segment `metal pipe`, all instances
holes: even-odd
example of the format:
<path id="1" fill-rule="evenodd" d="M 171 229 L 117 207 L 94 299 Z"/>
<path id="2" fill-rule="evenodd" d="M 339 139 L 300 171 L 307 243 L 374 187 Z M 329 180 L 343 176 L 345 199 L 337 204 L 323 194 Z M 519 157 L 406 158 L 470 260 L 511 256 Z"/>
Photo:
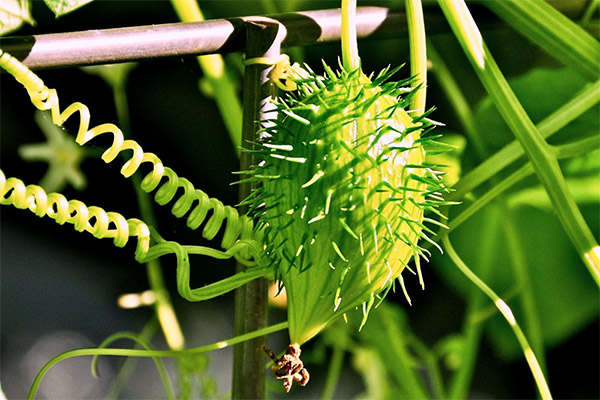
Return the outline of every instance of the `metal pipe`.
<path id="1" fill-rule="evenodd" d="M 173 56 L 196 55 L 242 51 L 245 45 L 245 23 L 258 17 L 239 17 L 227 19 L 217 19 L 192 23 L 179 23 L 134 27 L 15 37 L 0 37 L 0 48 L 16 57 L 31 69 L 104 64 Z M 340 9 L 321 10 L 280 14 L 269 16 L 286 27 L 287 33 L 281 46 L 305 46 L 320 43 L 340 40 Z M 358 7 L 356 20 L 358 37 L 378 39 L 401 36 L 406 31 L 405 14 L 382 7 Z M 440 26 L 432 22 L 431 27 Z"/>

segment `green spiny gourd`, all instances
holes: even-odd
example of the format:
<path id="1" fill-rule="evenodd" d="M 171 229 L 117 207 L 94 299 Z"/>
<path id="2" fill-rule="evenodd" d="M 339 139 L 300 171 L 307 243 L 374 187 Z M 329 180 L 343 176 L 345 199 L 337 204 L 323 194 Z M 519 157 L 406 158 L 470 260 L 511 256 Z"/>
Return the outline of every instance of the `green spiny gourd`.
<path id="1" fill-rule="evenodd" d="M 417 260 L 426 255 L 416 242 L 430 230 L 423 225 L 425 209 L 433 210 L 440 199 L 436 191 L 442 187 L 437 174 L 425 160 L 424 142 L 431 139 L 423 137 L 425 116 L 411 117 L 404 109 L 412 92 L 402 86 L 408 82 L 385 82 L 395 71 L 385 71 L 372 81 L 358 68 L 349 72 L 343 68 L 337 74 L 325 65 L 326 76 L 318 76 L 311 72 L 298 81 L 298 91 L 277 102 L 278 120 L 263 121 L 260 143 L 256 144 L 256 156 L 260 161 L 254 171 L 254 177 L 261 180 L 262 184 L 247 201 L 263 232 L 268 260 L 276 266 L 277 274 L 287 292 L 289 331 L 292 346 L 299 346 L 314 336 L 336 318 L 358 307 L 362 307 L 363 324 L 376 299 L 393 286 L 413 256 Z M 399 95 L 408 93 L 403 100 Z"/>

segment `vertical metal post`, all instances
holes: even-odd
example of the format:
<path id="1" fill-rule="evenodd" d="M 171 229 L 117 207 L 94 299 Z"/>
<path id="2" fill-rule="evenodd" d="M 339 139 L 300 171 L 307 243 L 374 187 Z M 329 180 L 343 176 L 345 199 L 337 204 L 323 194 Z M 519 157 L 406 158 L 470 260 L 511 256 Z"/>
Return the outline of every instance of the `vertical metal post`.
<path id="1" fill-rule="evenodd" d="M 268 75 L 273 66 L 264 64 L 251 64 L 246 66 L 243 83 L 243 106 L 242 145 L 247 147 L 249 141 L 253 142 L 257 141 L 258 122 L 266 117 L 273 118 L 273 107 L 268 99 L 276 94 L 276 87 L 270 80 Z M 235 346 L 232 395 L 232 399 L 265 399 L 265 355 L 260 347 L 266 343 L 266 337 L 261 337 Z M 267 323 L 267 288 L 268 282 L 264 279 L 257 279 L 237 289 L 235 295 L 234 334 L 239 335 L 265 327 Z M 285 28 L 275 20 L 264 18 L 253 18 L 246 21 L 246 60 L 258 57 L 277 58 L 280 54 L 281 42 L 285 35 Z M 241 170 L 248 170 L 255 162 L 250 154 L 241 152 Z M 250 183 L 240 185 L 239 199 L 246 199 L 253 187 Z M 237 268 L 238 272 L 244 270 L 245 266 L 238 264 Z M 248 210 L 241 208 L 239 212 L 244 213 Z"/>

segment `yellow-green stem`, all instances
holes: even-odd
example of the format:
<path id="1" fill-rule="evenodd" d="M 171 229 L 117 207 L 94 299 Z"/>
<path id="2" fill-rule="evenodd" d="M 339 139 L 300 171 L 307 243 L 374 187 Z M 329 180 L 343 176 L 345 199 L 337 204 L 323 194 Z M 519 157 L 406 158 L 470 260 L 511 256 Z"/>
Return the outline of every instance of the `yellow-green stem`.
<path id="1" fill-rule="evenodd" d="M 339 381 L 340 375 L 342 369 L 345 350 L 341 345 L 337 344 L 333 346 L 332 353 L 329 363 L 329 368 L 326 376 L 326 380 L 320 395 L 320 399 L 325 400 L 329 399 L 333 399 L 335 394 L 335 390 Z"/>
<path id="2" fill-rule="evenodd" d="M 348 71 L 356 70 L 360 65 L 360 61 L 358 53 L 357 39 L 355 19 L 356 13 L 356 0 L 342 0 L 341 13 L 341 34 L 342 56 L 342 61 L 344 68 Z"/>
<path id="3" fill-rule="evenodd" d="M 411 110 L 421 113 L 425 112 L 426 102 L 427 66 L 427 47 L 422 5 L 421 0 L 405 0 L 410 48 L 410 56 L 411 74 L 414 78 L 412 85 L 413 88 L 420 87 L 411 101 Z"/>
<path id="4" fill-rule="evenodd" d="M 524 326 L 532 346 L 539 358 L 540 365 L 543 371 L 546 371 L 546 366 L 541 325 L 534 295 L 534 290 L 531 283 L 530 272 L 526 265 L 525 255 L 525 251 L 519 239 L 514 219 L 514 211 L 507 206 L 505 197 L 501 197 L 497 203 L 501 209 L 504 232 L 507 244 L 507 252 L 515 275 L 515 279 L 519 286 L 520 290 L 519 297 L 522 307 L 523 312 Z"/>
<path id="5" fill-rule="evenodd" d="M 471 271 L 454 250 L 447 235 L 442 240 L 444 248 L 449 256 L 462 273 L 492 300 L 498 309 L 509 324 L 515 335 L 522 349 L 531 370 L 539 391 L 543 400 L 548 400 L 553 398 L 541 368 L 535 355 L 508 305 L 489 287 Z"/>

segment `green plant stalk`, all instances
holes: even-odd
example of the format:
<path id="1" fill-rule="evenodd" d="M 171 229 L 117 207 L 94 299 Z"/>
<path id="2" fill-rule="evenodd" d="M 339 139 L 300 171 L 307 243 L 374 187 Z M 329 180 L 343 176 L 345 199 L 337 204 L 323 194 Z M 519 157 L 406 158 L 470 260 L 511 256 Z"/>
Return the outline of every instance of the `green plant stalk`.
<path id="1" fill-rule="evenodd" d="M 419 115 L 425 111 L 426 103 L 427 71 L 427 45 L 423 11 L 421 0 L 406 0 L 405 5 L 407 17 L 410 53 L 410 58 L 411 74 L 414 78 L 412 85 L 413 88 L 420 88 L 412 99 L 410 106 L 411 110 L 416 111 Z"/>
<path id="2" fill-rule="evenodd" d="M 474 147 L 477 153 L 482 157 L 486 152 L 485 147 L 482 141 L 478 135 L 473 124 L 473 112 L 463 93 L 461 88 L 451 74 L 444 61 L 430 41 L 428 41 L 428 54 L 433 65 L 432 70 L 437 77 L 444 93 L 448 99 L 456 114 L 468 137 L 470 142 Z M 462 199 L 462 197 L 457 197 L 451 193 L 447 198 Z"/>
<path id="3" fill-rule="evenodd" d="M 517 140 L 515 140 L 484 161 L 457 182 L 453 187 L 454 192 L 450 194 L 449 199 L 454 200 L 463 198 L 465 195 L 497 173 L 517 160 L 524 155 L 524 151 Z M 580 91 L 576 96 L 538 124 L 537 129 L 544 138 L 548 138 L 568 124 L 596 105 L 600 102 L 600 80 L 594 83 L 589 85 Z M 458 113 L 459 117 L 462 113 Z"/>
<path id="4" fill-rule="evenodd" d="M 596 283 L 600 287 L 600 247 L 569 192 L 564 178 L 557 161 L 556 155 L 542 137 L 521 106 L 488 50 L 476 25 L 463 0 L 438 0 L 441 7 L 449 23 L 481 81 L 504 119 L 523 147 L 552 202 L 563 226 Z"/>
<path id="5" fill-rule="evenodd" d="M 320 397 L 321 400 L 333 399 L 335 394 L 335 390 L 338 384 L 343 364 L 344 355 L 345 351 L 344 347 L 339 344 L 334 344 L 331 357 L 328 362 L 329 366 L 326 377 L 326 379 L 321 392 Z"/>
<path id="6" fill-rule="evenodd" d="M 502 1 L 487 1 L 482 3 L 499 16 L 507 23 L 545 50 L 549 54 L 575 70 L 591 82 L 597 80 L 600 67 L 600 47 L 597 40 L 582 28 L 562 14 L 548 3 L 542 0 L 504 0 Z"/>
<path id="7" fill-rule="evenodd" d="M 355 19 L 356 11 L 356 0 L 342 0 L 341 9 L 341 35 L 342 57 L 342 61 L 344 68 L 348 71 L 352 71 L 360 67 L 360 59 L 358 53 L 357 39 Z"/>
<path id="8" fill-rule="evenodd" d="M 28 395 L 29 400 L 34 399 L 37 390 L 44 376 L 51 367 L 61 361 L 69 358 L 81 356 L 100 356 L 104 355 L 111 356 L 138 357 L 173 357 L 177 358 L 205 353 L 211 351 L 222 349 L 262 336 L 282 330 L 287 329 L 288 323 L 285 322 L 274 325 L 226 340 L 199 347 L 180 350 L 154 350 L 132 349 L 110 348 L 92 348 L 71 350 L 60 354 L 56 356 L 46 363 L 36 376 L 33 382 Z"/>
<path id="9" fill-rule="evenodd" d="M 463 329 L 464 345 L 462 354 L 463 358 L 459 368 L 452 376 L 449 385 L 448 394 L 448 398 L 455 399 L 462 399 L 466 398 L 472 379 L 477 357 L 479 345 L 483 331 L 483 323 L 474 318 L 485 306 L 485 296 L 478 288 L 473 287 L 468 297 L 466 314 L 463 323 Z M 480 272 L 485 279 L 492 271 L 494 258 L 489 256 L 493 253 L 496 241 L 496 237 L 492 237 L 482 242 L 479 254 L 480 260 L 479 262 Z M 500 218 L 489 218 L 492 224 L 499 224 Z M 493 225 L 485 228 L 491 232 L 499 232 Z"/>
<path id="10" fill-rule="evenodd" d="M 537 354 L 541 369 L 545 373 L 547 373 L 545 358 L 545 353 L 540 320 L 538 316 L 537 308 L 535 299 L 533 295 L 534 291 L 531 283 L 530 274 L 526 265 L 525 252 L 519 240 L 519 236 L 515 228 L 514 213 L 507 205 L 504 197 L 498 203 L 501 210 L 503 224 L 502 225 L 507 244 L 507 252 L 520 290 L 519 297 L 522 307 L 524 318 L 524 327 L 531 344 L 533 351 Z"/>
<path id="11" fill-rule="evenodd" d="M 583 16 L 581 17 L 580 22 L 581 25 L 585 25 L 589 23 L 593 16 L 595 11 L 599 8 L 600 8 L 600 0 L 592 0 L 589 4 Z"/>
<path id="12" fill-rule="evenodd" d="M 394 320 L 386 319 L 382 319 L 382 326 L 383 330 L 389 340 L 390 355 L 398 355 L 393 366 L 389 372 L 395 381 L 399 383 L 401 388 L 405 390 L 408 398 L 419 399 L 425 399 L 429 397 L 426 389 L 423 383 L 414 367 L 412 360 L 412 356 L 407 348 L 405 339 L 397 335 L 398 327 Z M 383 360 L 390 362 L 390 357 Z M 388 365 L 393 365 L 390 363 Z"/>
<path id="13" fill-rule="evenodd" d="M 236 152 L 239 158 L 241 150 L 242 107 L 233 83 L 225 72 L 225 65 L 222 56 L 218 54 L 212 54 L 197 57 L 198 62 L 213 91 L 217 105 L 230 137 Z M 170 0 L 179 18 L 183 22 L 196 22 L 203 21 L 204 17 L 198 5 L 196 0 Z"/>
<path id="14" fill-rule="evenodd" d="M 516 321 L 510 308 L 499 296 L 471 271 L 454 250 L 447 235 L 442 240 L 444 247 L 451 258 L 462 273 L 492 300 L 498 309 L 507 321 L 516 336 L 531 370 L 542 398 L 544 400 L 553 398 L 550 391 L 542 371 L 536 357 L 520 327 Z"/>
<path id="15" fill-rule="evenodd" d="M 472 111 L 470 106 L 463 94 L 459 84 L 455 80 L 444 61 L 431 41 L 427 40 L 427 54 L 432 64 L 432 71 L 438 79 L 439 83 L 455 112 L 457 117 L 467 133 L 470 132 L 475 132 L 475 128 L 473 124 Z"/>

